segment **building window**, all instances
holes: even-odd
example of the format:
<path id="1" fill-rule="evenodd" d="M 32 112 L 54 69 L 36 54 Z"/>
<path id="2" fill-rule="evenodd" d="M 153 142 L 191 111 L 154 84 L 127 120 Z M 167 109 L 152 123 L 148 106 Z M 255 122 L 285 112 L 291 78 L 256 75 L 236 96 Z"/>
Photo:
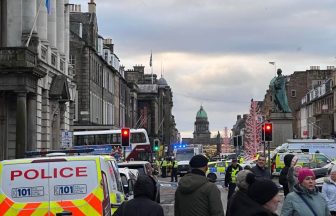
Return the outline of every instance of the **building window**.
<path id="1" fill-rule="evenodd" d="M 42 46 L 41 49 L 41 59 L 45 61 L 47 61 L 47 51 L 48 51 L 46 47 Z"/>
<path id="2" fill-rule="evenodd" d="M 64 67 L 65 63 L 63 60 L 60 60 L 60 71 L 64 72 L 62 71 L 64 71 Z"/>
<path id="3" fill-rule="evenodd" d="M 51 56 L 51 64 L 56 67 L 57 67 L 56 62 L 57 57 L 56 54 L 53 53 Z"/>
<path id="4" fill-rule="evenodd" d="M 291 97 L 296 97 L 296 90 L 291 90 Z"/>

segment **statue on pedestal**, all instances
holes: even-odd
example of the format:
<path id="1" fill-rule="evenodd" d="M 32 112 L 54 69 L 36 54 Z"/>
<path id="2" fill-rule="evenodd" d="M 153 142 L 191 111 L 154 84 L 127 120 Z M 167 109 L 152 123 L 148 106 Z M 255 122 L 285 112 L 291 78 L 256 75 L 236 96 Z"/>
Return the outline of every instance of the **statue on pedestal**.
<path id="1" fill-rule="evenodd" d="M 286 77 L 282 75 L 282 70 L 278 68 L 277 73 L 278 76 L 273 78 L 270 83 L 270 88 L 272 92 L 272 97 L 274 108 L 274 110 L 272 111 L 277 112 L 290 113 L 292 112 L 288 104 L 288 102 L 286 92 L 286 85 L 285 87 L 286 81 Z"/>

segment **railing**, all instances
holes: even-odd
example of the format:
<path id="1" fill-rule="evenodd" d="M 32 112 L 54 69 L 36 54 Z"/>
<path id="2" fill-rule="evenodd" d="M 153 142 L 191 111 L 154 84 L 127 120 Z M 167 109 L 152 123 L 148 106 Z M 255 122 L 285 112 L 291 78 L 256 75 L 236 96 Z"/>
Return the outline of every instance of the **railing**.
<path id="1" fill-rule="evenodd" d="M 1 47 L 0 50 L 0 68 L 17 67 L 35 67 L 37 63 L 37 54 L 30 50 L 26 48 L 22 47 Z"/>

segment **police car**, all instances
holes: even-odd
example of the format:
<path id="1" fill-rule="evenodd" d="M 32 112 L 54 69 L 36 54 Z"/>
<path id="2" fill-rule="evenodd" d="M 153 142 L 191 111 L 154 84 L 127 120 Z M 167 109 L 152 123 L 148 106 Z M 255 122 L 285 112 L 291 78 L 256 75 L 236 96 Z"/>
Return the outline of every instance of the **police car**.
<path id="1" fill-rule="evenodd" d="M 207 178 L 212 179 L 219 180 L 223 180 L 225 178 L 225 174 L 226 166 L 230 164 L 231 162 L 229 163 L 225 161 L 214 161 L 212 162 L 208 162 L 208 169 L 206 173 Z"/>
<path id="2" fill-rule="evenodd" d="M 124 195 L 121 181 L 116 162 L 112 156 L 106 156 L 91 155 L 89 156 L 65 156 L 43 157 L 10 160 L 0 161 L 0 213 L 5 216 L 28 215 L 55 215 L 65 211 L 70 212 L 74 215 L 85 215 L 96 216 L 100 215 L 109 216 L 121 205 L 124 200 Z"/>

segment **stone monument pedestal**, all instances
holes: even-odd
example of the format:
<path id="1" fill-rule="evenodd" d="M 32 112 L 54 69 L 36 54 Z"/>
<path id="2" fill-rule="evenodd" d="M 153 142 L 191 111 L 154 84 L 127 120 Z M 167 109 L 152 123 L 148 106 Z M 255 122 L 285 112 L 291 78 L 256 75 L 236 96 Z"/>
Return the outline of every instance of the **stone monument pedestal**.
<path id="1" fill-rule="evenodd" d="M 280 113 L 271 113 L 270 117 L 270 121 L 272 124 L 273 129 L 272 130 L 272 138 L 271 149 L 273 149 L 282 144 L 287 142 L 287 139 L 293 139 L 293 132 L 292 123 L 294 118 L 293 117 L 291 113 L 282 113 L 278 112 Z"/>

